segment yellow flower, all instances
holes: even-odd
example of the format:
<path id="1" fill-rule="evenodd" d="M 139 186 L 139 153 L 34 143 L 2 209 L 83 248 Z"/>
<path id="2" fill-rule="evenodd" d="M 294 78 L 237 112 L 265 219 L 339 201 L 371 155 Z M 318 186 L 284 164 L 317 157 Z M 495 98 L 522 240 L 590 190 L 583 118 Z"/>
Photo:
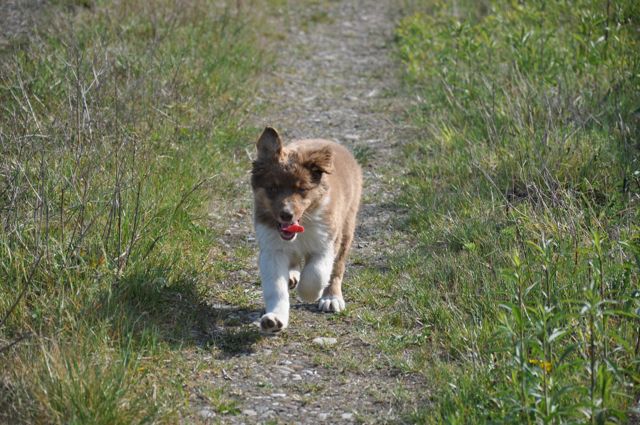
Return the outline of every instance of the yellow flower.
<path id="1" fill-rule="evenodd" d="M 547 373 L 551 372 L 552 366 L 551 362 L 535 359 L 529 359 L 530 364 L 538 366 Z"/>

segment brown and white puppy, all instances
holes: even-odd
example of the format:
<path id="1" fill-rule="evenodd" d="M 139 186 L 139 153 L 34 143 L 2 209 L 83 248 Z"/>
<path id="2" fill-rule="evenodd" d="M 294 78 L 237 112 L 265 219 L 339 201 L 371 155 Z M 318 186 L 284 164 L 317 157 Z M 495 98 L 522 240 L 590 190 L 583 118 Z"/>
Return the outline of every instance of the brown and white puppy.
<path id="1" fill-rule="evenodd" d="M 275 129 L 267 126 L 257 142 L 257 158 L 253 163 L 251 180 L 254 196 L 254 221 L 260 251 L 259 265 L 266 310 L 260 321 L 261 329 L 268 333 L 276 333 L 287 327 L 289 319 L 289 289 L 295 287 L 301 299 L 308 302 L 318 302 L 318 308 L 325 312 L 339 312 L 345 308 L 341 287 L 346 258 L 352 243 L 361 194 L 362 180 L 361 169 L 350 152 L 339 144 L 327 140 L 313 139 L 296 141 L 284 146 L 280 137 Z M 304 233 L 294 233 L 283 230 L 292 224 L 298 224 L 304 227 Z"/>

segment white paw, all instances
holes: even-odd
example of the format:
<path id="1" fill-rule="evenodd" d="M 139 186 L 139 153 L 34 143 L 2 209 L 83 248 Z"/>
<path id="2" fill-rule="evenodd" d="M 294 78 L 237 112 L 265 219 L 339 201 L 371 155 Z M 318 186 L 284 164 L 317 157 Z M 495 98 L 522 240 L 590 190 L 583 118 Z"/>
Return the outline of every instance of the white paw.
<path id="1" fill-rule="evenodd" d="M 318 310 L 325 312 L 339 312 L 344 310 L 346 306 L 344 301 L 342 297 L 338 296 L 329 296 L 320 298 L 318 306 Z"/>
<path id="2" fill-rule="evenodd" d="M 261 317 L 260 322 L 260 327 L 262 332 L 269 334 L 273 334 L 277 333 L 281 331 L 287 327 L 287 320 L 273 313 L 266 313 Z"/>
<path id="3" fill-rule="evenodd" d="M 300 271 L 294 270 L 293 270 L 289 272 L 289 280 L 288 285 L 290 290 L 294 289 L 297 285 L 300 280 Z"/>

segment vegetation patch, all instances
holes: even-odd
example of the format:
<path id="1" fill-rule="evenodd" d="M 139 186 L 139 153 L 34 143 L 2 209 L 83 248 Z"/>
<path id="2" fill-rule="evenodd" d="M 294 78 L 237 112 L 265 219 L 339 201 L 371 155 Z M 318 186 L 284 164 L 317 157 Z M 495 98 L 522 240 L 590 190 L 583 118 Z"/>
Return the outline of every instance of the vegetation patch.
<path id="1" fill-rule="evenodd" d="M 390 314 L 392 339 L 383 346 L 393 352 L 411 348 L 412 354 L 405 367 L 421 371 L 433 381 L 432 404 L 413 413 L 413 419 L 421 422 L 476 423 L 623 423 L 638 415 L 640 334 L 640 147 L 638 143 L 640 96 L 640 7 L 635 1 L 513 2 L 499 0 L 478 2 L 418 2 L 397 29 L 398 54 L 406 67 L 406 84 L 416 93 L 417 105 L 412 115 L 422 135 L 405 149 L 410 168 L 401 202 L 410 210 L 409 225 L 420 241 L 414 250 L 401 258 L 402 265 L 393 275 L 411 283 L 399 286 L 402 308 Z"/>
<path id="2" fill-rule="evenodd" d="M 224 204 L 233 194 L 232 188 L 245 171 L 237 158 L 244 156 L 245 135 L 239 125 L 262 60 L 249 18 L 210 2 L 197 0 L 185 2 L 64 2 L 47 7 L 43 28 L 17 45 L 3 45 L 0 72 L 0 320 L 0 421 L 14 423 L 109 423 L 174 422 L 188 401 L 183 391 L 182 359 L 175 349 L 195 343 L 192 328 L 215 313 L 202 304 L 200 282 L 214 281 L 226 264 L 210 261 L 209 251 L 220 232 L 207 221 L 208 198 Z"/>

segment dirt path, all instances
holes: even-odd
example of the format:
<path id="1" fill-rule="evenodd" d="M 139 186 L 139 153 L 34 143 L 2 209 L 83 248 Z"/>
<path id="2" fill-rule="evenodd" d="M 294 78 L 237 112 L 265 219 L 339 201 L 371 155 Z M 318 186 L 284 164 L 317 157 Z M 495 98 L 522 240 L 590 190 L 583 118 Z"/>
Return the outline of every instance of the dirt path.
<path id="1" fill-rule="evenodd" d="M 251 228 L 251 200 L 247 181 L 239 182 L 237 203 L 224 207 L 235 212 L 235 221 L 230 227 L 219 204 L 212 202 L 212 226 L 227 226 L 225 239 L 212 255 L 219 257 L 247 248 L 252 251 L 241 270 L 230 271 L 214 292 L 211 304 L 215 311 L 208 326 L 199 336 L 209 351 L 195 351 L 187 355 L 194 366 L 194 385 L 188 389 L 196 420 L 226 423 L 365 423 L 398 422 L 424 398 L 420 378 L 389 366 L 374 344 L 376 335 L 352 331 L 363 326 L 359 314 L 350 314 L 350 278 L 364 269 L 385 270 L 387 257 L 407 239 L 392 228 L 392 220 L 401 213 L 392 201 L 396 187 L 392 178 L 403 170 L 397 162 L 403 134 L 400 118 L 405 99 L 397 97 L 400 90 L 391 51 L 394 22 L 391 1 L 357 0 L 348 2 L 319 2 L 311 6 L 289 2 L 288 7 L 274 15 L 282 17 L 269 22 L 283 38 L 278 44 L 276 63 L 261 86 L 257 101 L 264 110 L 254 124 L 258 127 L 269 124 L 278 128 L 285 139 L 315 137 L 335 139 L 351 148 L 363 166 L 365 177 L 364 198 L 355 242 L 345 278 L 345 296 L 348 312 L 337 316 L 318 313 L 314 307 L 293 300 L 290 326 L 284 334 L 272 338 L 259 336 L 253 323 L 261 314 L 262 303 L 255 257 L 257 250 L 254 240 L 243 229 Z M 220 300 L 226 291 L 235 291 L 252 307 L 240 309 Z M 321 346 L 312 340 L 317 337 L 333 337 L 337 343 L 329 347 Z M 214 397 L 204 394 L 204 387 L 223 389 Z"/>

